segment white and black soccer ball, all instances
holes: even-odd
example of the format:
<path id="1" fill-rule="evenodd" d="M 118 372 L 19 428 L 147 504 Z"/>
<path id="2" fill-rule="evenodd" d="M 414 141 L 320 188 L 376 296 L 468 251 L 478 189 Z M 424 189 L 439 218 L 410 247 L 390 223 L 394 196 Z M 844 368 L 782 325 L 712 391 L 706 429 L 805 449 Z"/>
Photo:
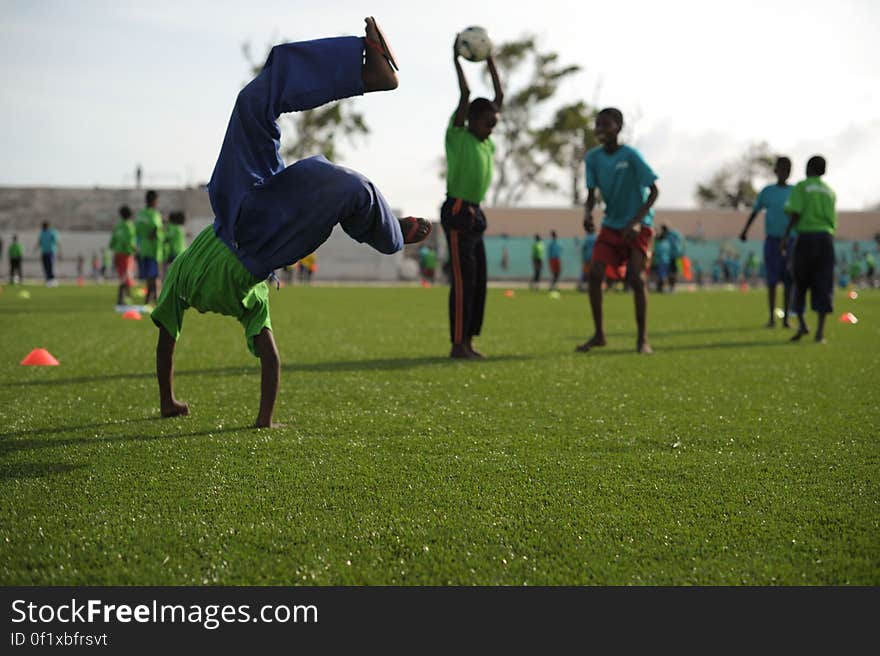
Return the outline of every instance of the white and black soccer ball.
<path id="1" fill-rule="evenodd" d="M 485 28 L 478 26 L 470 26 L 460 32 L 456 41 L 456 52 L 462 57 L 473 62 L 478 62 L 486 60 L 492 54 L 493 44 Z"/>

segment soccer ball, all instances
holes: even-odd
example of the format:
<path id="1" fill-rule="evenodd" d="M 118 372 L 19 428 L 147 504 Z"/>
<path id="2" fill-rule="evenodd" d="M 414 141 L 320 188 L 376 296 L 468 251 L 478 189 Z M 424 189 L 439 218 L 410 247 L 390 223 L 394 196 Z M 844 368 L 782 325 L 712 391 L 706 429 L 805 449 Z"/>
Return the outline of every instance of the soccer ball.
<path id="1" fill-rule="evenodd" d="M 471 26 L 464 29 L 458 36 L 456 42 L 456 51 L 459 55 L 472 62 L 478 62 L 486 60 L 492 52 L 493 46 L 492 42 L 485 28 L 478 26 Z"/>

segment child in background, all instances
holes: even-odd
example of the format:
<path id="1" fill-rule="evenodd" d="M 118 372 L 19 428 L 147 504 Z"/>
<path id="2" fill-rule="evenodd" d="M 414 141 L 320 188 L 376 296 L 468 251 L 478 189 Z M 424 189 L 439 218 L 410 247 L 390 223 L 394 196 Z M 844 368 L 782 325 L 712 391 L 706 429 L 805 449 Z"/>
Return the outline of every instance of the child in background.
<path id="1" fill-rule="evenodd" d="M 583 243 L 581 252 L 582 270 L 579 287 L 579 291 L 586 291 L 591 268 L 591 262 L 593 250 L 597 237 L 595 230 L 589 230 L 586 235 Z"/>
<path id="2" fill-rule="evenodd" d="M 141 266 L 139 275 L 146 281 L 147 294 L 145 300 L 146 304 L 155 303 L 158 295 L 158 280 L 160 275 L 159 266 L 163 260 L 164 240 L 164 232 L 161 214 L 157 209 L 158 193 L 153 190 L 148 190 L 145 196 L 145 207 L 139 211 L 135 223 L 139 261 Z"/>
<path id="3" fill-rule="evenodd" d="M 654 243 L 653 255 L 652 259 L 656 277 L 656 289 L 657 293 L 662 293 L 670 275 L 670 264 L 672 260 L 672 244 L 669 238 L 666 225 L 661 227 L 660 233 Z"/>
<path id="4" fill-rule="evenodd" d="M 636 349 L 638 353 L 649 354 L 653 352 L 647 340 L 647 292 L 646 275 L 651 253 L 653 206 L 659 194 L 655 181 L 657 177 L 635 148 L 618 143 L 618 137 L 623 125 L 623 115 L 617 108 L 605 108 L 597 114 L 595 129 L 596 137 L 601 145 L 590 150 L 585 157 L 586 179 L 588 197 L 585 206 L 584 226 L 589 233 L 594 227 L 592 212 L 597 202 L 596 189 L 599 189 L 605 202 L 605 213 L 594 249 L 589 281 L 589 295 L 595 330 L 592 337 L 576 348 L 582 353 L 607 344 L 604 328 L 602 287 L 608 265 L 615 269 L 626 265 L 626 279 L 634 294 L 638 335 Z"/>
<path id="5" fill-rule="evenodd" d="M 10 284 L 21 283 L 23 279 L 22 272 L 22 264 L 23 250 L 17 235 L 13 235 L 12 240 L 9 246 L 8 252 L 10 272 L 9 277 Z"/>
<path id="6" fill-rule="evenodd" d="M 544 244 L 539 234 L 535 234 L 533 243 L 531 249 L 531 256 L 533 267 L 533 277 L 530 283 L 530 289 L 536 289 L 539 287 L 545 253 L 545 249 Z"/>
<path id="7" fill-rule="evenodd" d="M 184 227 L 185 219 L 185 213 L 181 211 L 170 212 L 168 224 L 165 230 L 165 272 L 177 256 L 178 256 L 186 249 L 186 235 Z"/>
<path id="8" fill-rule="evenodd" d="M 117 293 L 117 305 L 123 305 L 130 291 L 133 282 L 131 275 L 134 264 L 134 256 L 136 252 L 136 230 L 131 210 L 126 204 L 119 208 L 119 220 L 113 230 L 109 244 L 109 250 L 113 252 L 114 266 L 119 283 Z"/>
<path id="9" fill-rule="evenodd" d="M 789 328 L 788 314 L 792 288 L 791 264 L 789 257 L 784 258 L 781 254 L 780 241 L 788 225 L 789 219 L 785 212 L 785 205 L 793 188 L 787 183 L 791 170 L 791 160 L 787 157 L 780 157 L 776 160 L 774 171 L 777 177 L 777 182 L 762 189 L 757 196 L 751 213 L 740 235 L 740 241 L 746 241 L 748 231 L 756 216 L 763 210 L 765 215 L 764 265 L 768 296 L 769 316 L 767 327 L 772 329 L 775 325 L 776 287 L 779 282 L 783 283 L 783 327 Z M 788 253 L 792 252 L 795 232 L 793 231 L 785 248 Z"/>
<path id="10" fill-rule="evenodd" d="M 836 194 L 821 178 L 826 173 L 826 160 L 817 154 L 808 160 L 806 168 L 806 179 L 797 184 L 792 190 L 784 209 L 790 217 L 781 245 L 782 255 L 786 253 L 787 239 L 792 229 L 797 228 L 798 236 L 794 247 L 793 266 L 795 290 L 793 309 L 798 318 L 798 330 L 790 341 L 797 341 L 809 333 L 804 316 L 805 312 L 806 292 L 810 292 L 811 306 L 818 316 L 815 340 L 819 344 L 825 341 L 824 332 L 826 316 L 833 310 L 833 295 L 835 254 L 833 236 L 837 227 Z"/>
<path id="11" fill-rule="evenodd" d="M 548 263 L 552 278 L 551 277 L 550 291 L 556 290 L 561 273 L 561 263 L 562 249 L 557 237 L 556 230 L 551 230 L 551 240 L 548 246 Z"/>

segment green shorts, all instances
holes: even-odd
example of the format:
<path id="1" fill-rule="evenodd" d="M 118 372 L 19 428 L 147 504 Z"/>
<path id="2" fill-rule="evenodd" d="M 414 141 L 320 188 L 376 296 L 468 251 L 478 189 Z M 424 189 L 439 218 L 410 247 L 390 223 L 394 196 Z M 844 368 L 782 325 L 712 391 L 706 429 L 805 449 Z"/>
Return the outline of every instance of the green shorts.
<path id="1" fill-rule="evenodd" d="M 254 277 L 216 236 L 212 226 L 208 226 L 196 238 L 190 246 L 177 257 L 168 269 L 157 304 L 150 317 L 157 326 L 164 327 L 176 341 L 181 333 L 184 311 L 191 307 L 202 313 L 213 312 L 234 317 L 240 321 L 244 327 L 248 350 L 257 356 L 253 340 L 264 328 L 271 330 L 269 310 L 268 287 L 265 282 Z"/>

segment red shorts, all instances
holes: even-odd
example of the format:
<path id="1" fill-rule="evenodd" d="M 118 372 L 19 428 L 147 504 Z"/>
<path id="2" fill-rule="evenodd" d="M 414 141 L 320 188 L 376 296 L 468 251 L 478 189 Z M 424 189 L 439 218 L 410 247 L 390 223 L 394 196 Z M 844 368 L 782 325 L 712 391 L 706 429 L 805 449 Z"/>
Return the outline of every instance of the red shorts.
<path id="1" fill-rule="evenodd" d="M 625 278 L 626 268 L 633 250 L 637 250 L 646 256 L 645 267 L 649 267 L 653 231 L 650 227 L 642 226 L 635 240 L 626 243 L 623 238 L 623 231 L 606 227 L 601 228 L 594 247 L 592 257 L 592 262 L 602 262 L 606 264 L 606 273 L 610 274 L 612 270 L 616 275 L 611 277 Z"/>
<path id="2" fill-rule="evenodd" d="M 133 267 L 133 255 L 122 253 L 114 253 L 114 265 L 120 284 L 132 284 L 132 280 L 130 274 Z"/>
<path id="3" fill-rule="evenodd" d="M 561 262 L 560 258 L 553 257 L 549 259 L 549 267 L 552 274 L 557 275 L 561 272 Z"/>

